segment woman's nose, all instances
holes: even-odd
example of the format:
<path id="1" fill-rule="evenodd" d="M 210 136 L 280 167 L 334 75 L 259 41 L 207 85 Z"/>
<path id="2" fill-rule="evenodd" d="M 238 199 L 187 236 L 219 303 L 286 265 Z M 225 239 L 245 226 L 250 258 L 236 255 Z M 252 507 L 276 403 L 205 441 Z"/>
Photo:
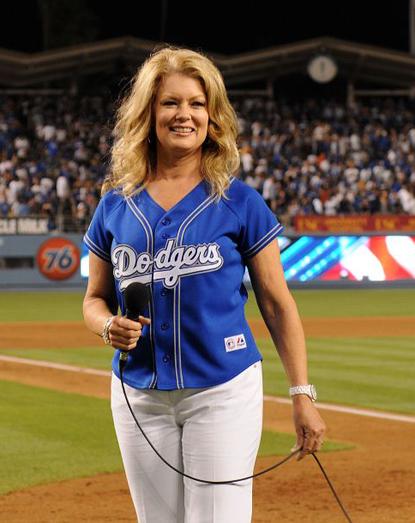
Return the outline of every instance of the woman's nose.
<path id="1" fill-rule="evenodd" d="M 189 108 L 184 106 L 179 106 L 176 115 L 176 120 L 181 121 L 186 121 L 190 119 L 191 118 Z"/>
<path id="2" fill-rule="evenodd" d="M 184 122 L 190 120 L 190 115 L 185 113 L 181 113 L 183 114 L 177 114 L 175 120 L 176 118 L 176 121 Z"/>

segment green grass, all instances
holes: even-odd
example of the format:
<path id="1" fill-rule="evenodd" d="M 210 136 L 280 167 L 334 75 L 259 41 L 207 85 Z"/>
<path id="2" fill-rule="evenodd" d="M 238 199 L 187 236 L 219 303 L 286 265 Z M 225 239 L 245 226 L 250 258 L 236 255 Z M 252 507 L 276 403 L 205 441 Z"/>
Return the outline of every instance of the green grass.
<path id="1" fill-rule="evenodd" d="M 2 381 L 0 391 L 0 439 L 2 443 L 0 447 L 0 493 L 35 484 L 120 470 L 121 462 L 107 400 L 57 392 L 45 389 Z"/>
<path id="2" fill-rule="evenodd" d="M 63 292 L 0 292 L 0 322 L 30 321 L 80 321 L 83 319 L 82 314 L 82 306 L 83 294 L 79 292 Z"/>
<path id="3" fill-rule="evenodd" d="M 413 289 L 360 289 L 338 290 L 333 289 L 327 290 L 297 290 L 292 292 L 302 317 L 335 317 L 350 316 L 357 317 L 380 316 L 415 316 L 415 288 Z M 260 317 L 260 313 L 257 307 L 254 294 L 250 293 L 249 299 L 246 308 L 247 317 Z"/>
<path id="4" fill-rule="evenodd" d="M 414 337 L 386 337 L 384 338 L 311 338 L 307 339 L 309 368 L 309 381 L 317 384 L 319 401 L 413 414 L 415 402 L 415 385 L 414 374 L 415 362 Z M 267 394 L 287 396 L 287 380 L 281 363 L 270 339 L 258 339 L 258 344 L 264 357 L 264 389 Z"/>
<path id="5" fill-rule="evenodd" d="M 415 289 L 353 289 L 349 290 L 295 290 L 293 294 L 303 317 L 378 316 L 384 316 L 415 315 Z M 83 292 L 50 292 L 46 293 L 36 292 L 0 292 L 0 321 L 4 322 L 19 321 L 82 321 L 82 306 Z M 246 307 L 246 314 L 251 317 L 260 317 L 252 291 Z"/>
<path id="6" fill-rule="evenodd" d="M 267 430 L 263 430 L 262 433 L 261 442 L 259 452 L 259 456 L 286 455 L 290 452 L 296 442 L 296 438 L 295 434 L 275 432 Z M 349 450 L 356 447 L 354 445 L 347 443 L 343 443 L 327 440 L 325 440 L 321 451 L 324 452 L 328 452 L 340 450 Z"/>
<path id="7" fill-rule="evenodd" d="M 111 417 L 109 401 L 75 394 L 69 394 L 0 380 L 0 442 L 0 494 L 38 484 L 122 470 L 122 465 Z M 283 455 L 289 452 L 295 441 L 295 434 L 284 434 L 264 430 L 259 455 Z M 322 450 L 327 451 L 352 448 L 348 443 L 325 442 Z"/>

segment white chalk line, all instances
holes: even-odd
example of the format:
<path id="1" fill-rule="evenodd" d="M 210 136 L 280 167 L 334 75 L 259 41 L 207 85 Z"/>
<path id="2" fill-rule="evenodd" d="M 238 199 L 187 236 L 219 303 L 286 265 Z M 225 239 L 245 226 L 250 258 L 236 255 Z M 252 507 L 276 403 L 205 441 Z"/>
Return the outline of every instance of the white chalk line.
<path id="1" fill-rule="evenodd" d="M 366 409 L 357 408 L 339 405 L 316 402 L 318 409 L 344 413 L 376 418 L 380 419 L 410 423 L 415 423 L 415 416 L 404 415 L 387 412 L 382 412 Z M 107 377 L 111 377 L 111 371 L 101 370 L 51 362 L 42 360 L 32 360 L 32 359 L 0 355 L 0 361 L 23 364 L 66 371 Z M 286 398 L 264 395 L 264 401 L 284 404 L 291 404 L 291 400 Z"/>
<path id="2" fill-rule="evenodd" d="M 75 366 L 66 364 L 62 364 L 41 360 L 36 360 L 25 358 L 15 357 L 3 355 L 0 355 L 0 361 L 15 363 L 26 364 L 34 366 L 43 367 L 66 371 L 82 373 L 95 375 L 109 377 L 111 376 L 111 372 L 107 371 L 89 368 Z"/>
<path id="3" fill-rule="evenodd" d="M 319 409 L 345 413 L 381 419 L 411 423 L 415 423 L 415 416 L 403 415 L 387 412 L 383 412 L 366 409 L 357 408 L 334 404 L 331 404 L 316 402 L 316 405 Z M 264 400 L 266 401 L 285 404 L 291 404 L 291 400 L 285 398 L 270 396 L 264 396 Z"/>

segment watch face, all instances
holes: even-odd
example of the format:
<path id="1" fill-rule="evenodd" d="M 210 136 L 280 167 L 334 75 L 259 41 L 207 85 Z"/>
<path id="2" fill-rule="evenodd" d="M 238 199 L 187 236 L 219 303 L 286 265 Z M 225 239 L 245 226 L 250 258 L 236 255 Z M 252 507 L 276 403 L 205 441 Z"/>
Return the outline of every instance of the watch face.
<path id="1" fill-rule="evenodd" d="M 311 385 L 310 389 L 313 401 L 317 399 L 317 395 L 315 386 L 313 385 Z"/>

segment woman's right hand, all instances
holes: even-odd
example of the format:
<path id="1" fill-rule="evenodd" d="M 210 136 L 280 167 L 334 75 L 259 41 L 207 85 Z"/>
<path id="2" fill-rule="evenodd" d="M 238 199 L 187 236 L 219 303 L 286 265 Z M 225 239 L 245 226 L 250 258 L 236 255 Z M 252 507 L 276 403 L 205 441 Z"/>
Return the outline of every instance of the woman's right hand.
<path id="1" fill-rule="evenodd" d="M 129 351 L 135 348 L 142 333 L 142 329 L 144 325 L 148 325 L 151 323 L 150 319 L 140 315 L 137 321 L 129 319 L 123 316 L 114 316 L 109 329 L 109 336 L 111 344 L 114 348 L 125 351 Z"/>

